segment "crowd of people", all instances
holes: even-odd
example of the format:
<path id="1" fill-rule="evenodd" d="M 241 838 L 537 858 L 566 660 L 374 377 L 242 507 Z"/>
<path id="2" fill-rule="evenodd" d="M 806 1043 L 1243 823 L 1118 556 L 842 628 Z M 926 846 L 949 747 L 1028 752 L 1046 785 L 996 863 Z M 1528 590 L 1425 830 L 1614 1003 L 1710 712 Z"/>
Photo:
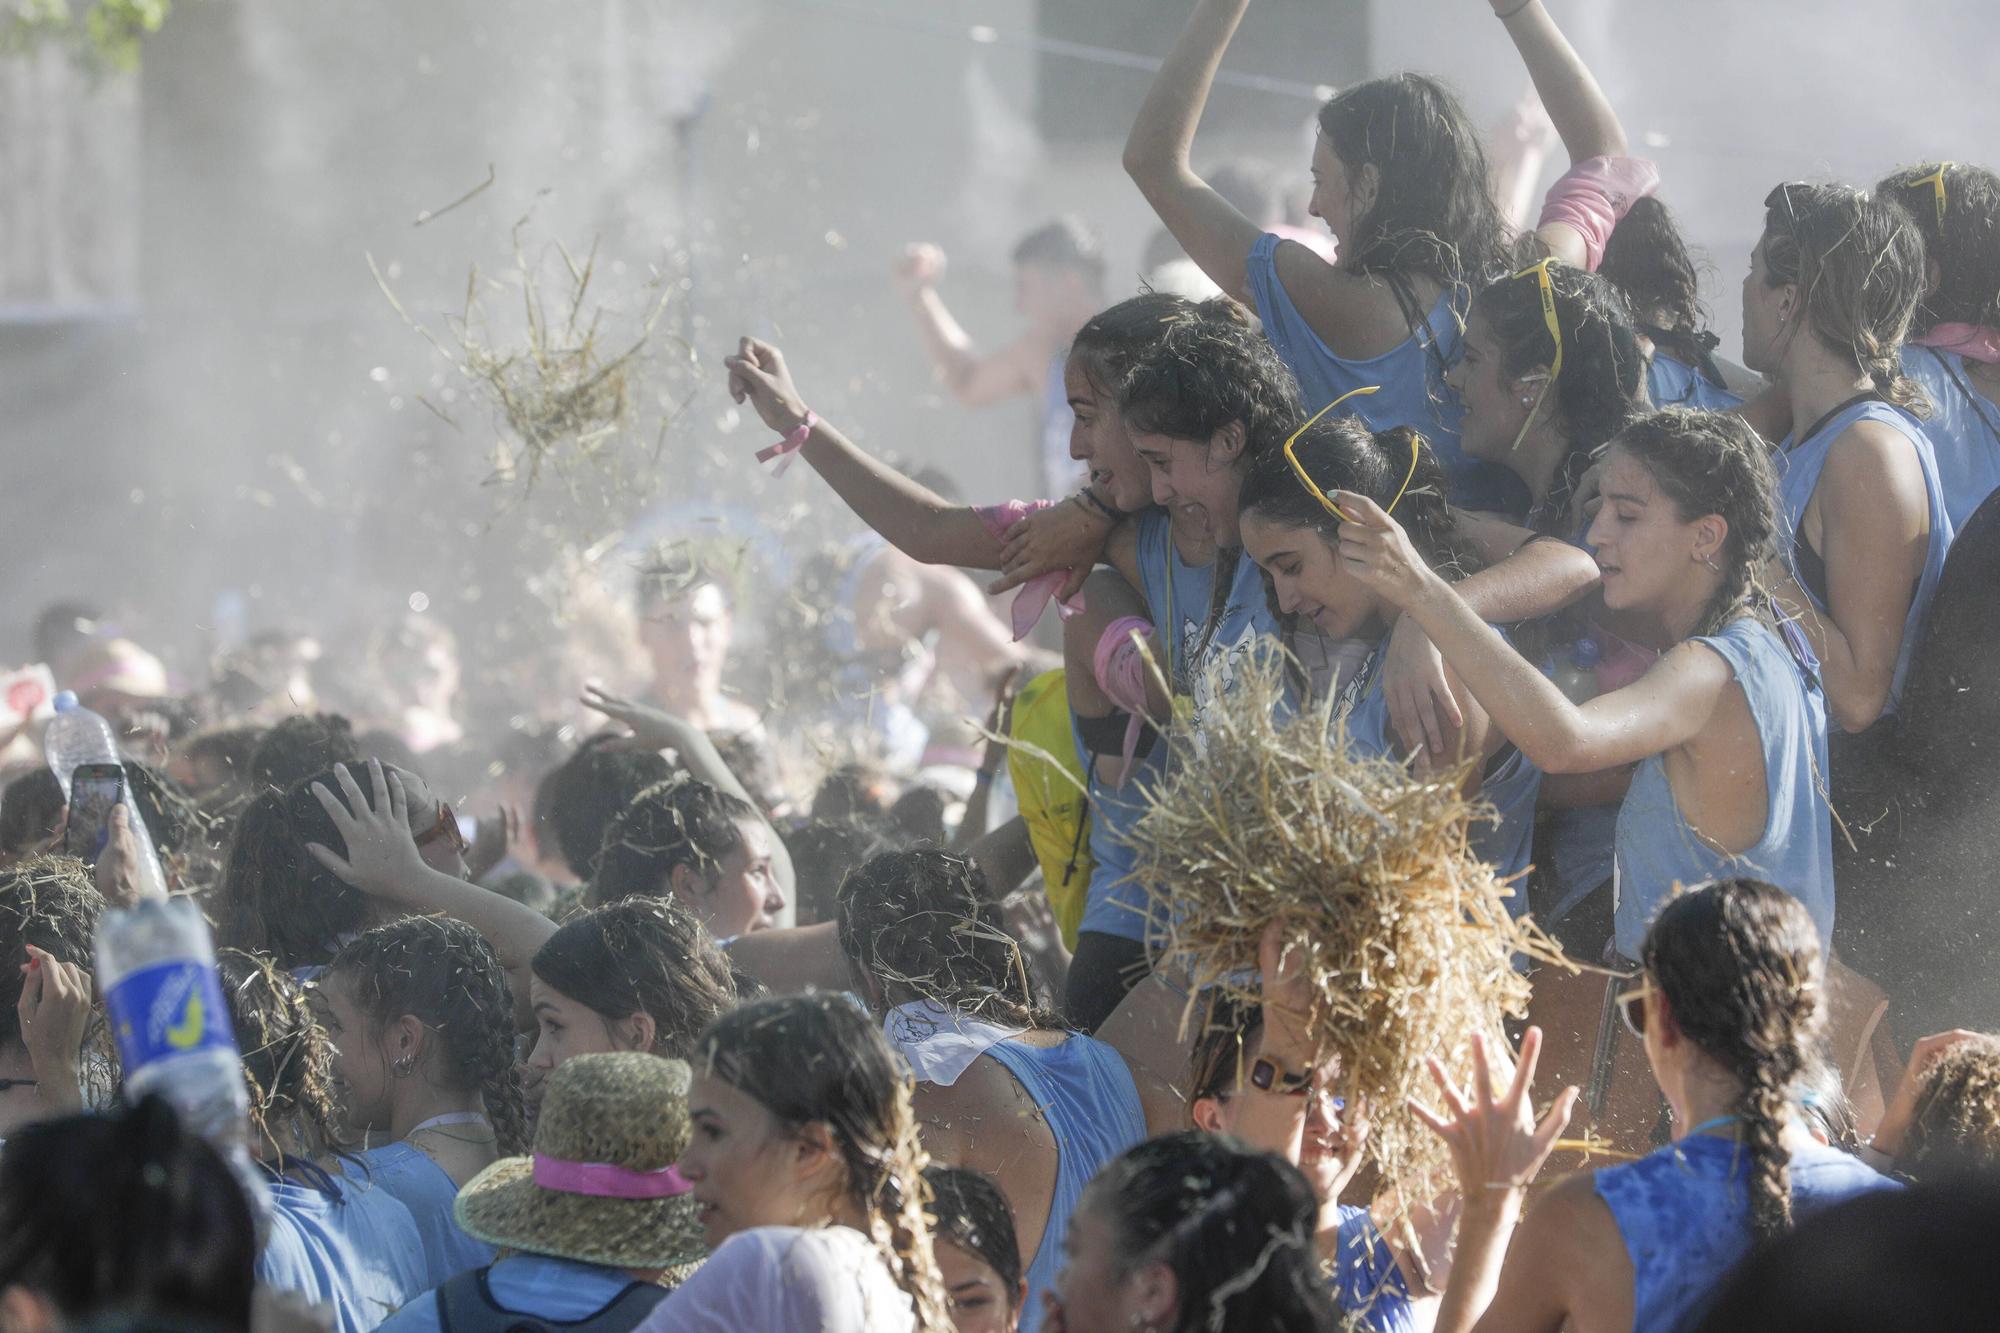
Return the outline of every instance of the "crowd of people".
<path id="1" fill-rule="evenodd" d="M 1037 397 L 1039 496 L 969 505 L 912 450 L 872 452 L 810 409 L 811 369 L 746 336 L 716 375 L 779 439 L 761 454 L 852 510 L 861 534 L 762 588 L 690 541 L 607 596 L 605 641 L 549 653 L 561 706 L 478 718 L 452 634 L 417 610 L 342 657 L 305 633 L 270 631 L 181 683 L 94 602 L 54 603 L 35 626 L 34 660 L 119 733 L 125 784 L 100 846 L 81 838 L 31 700 L 0 743 L 0 1327 L 705 1330 L 1539 1330 L 1968 1327 L 1990 1315 L 1975 1241 L 2000 1208 L 2000 904 L 1980 888 L 2000 794 L 1983 759 L 2000 726 L 1988 665 L 2000 478 L 2000 175 L 1923 155 L 1871 185 L 1779 182 L 1760 203 L 1735 357 L 1708 330 L 1693 256 L 1611 103 L 1540 0 L 1490 0 L 1569 162 L 1535 219 L 1515 227 L 1481 136 L 1439 78 L 1398 72 L 1341 90 L 1319 110 L 1302 225 L 1248 168 L 1193 169 L 1204 102 L 1249 0 L 1199 0 L 1138 110 L 1123 165 L 1163 225 L 1156 287 L 1116 293 L 1089 228 L 1067 217 L 1031 233 L 1013 254 L 1025 333 L 982 355 L 942 302 L 943 252 L 913 245 L 895 271 L 941 379 L 966 404 Z M 1369 1156 L 1381 1095 L 1334 1059 L 1299 964 L 1313 932 L 1271 924 L 1228 994 L 1186 985 L 1162 893 L 1139 872 L 1150 808 L 1273 644 L 1289 663 L 1283 714 L 1473 802 L 1467 840 L 1562 959 L 1483 945 L 1533 996 L 1505 1044 L 1477 1026 L 1432 1059 L 1437 1095 L 1412 1108 L 1451 1162 L 1420 1207 Z M 91 968 L 102 922 L 146 896 L 137 828 L 213 926 L 265 1200 L 161 1097 L 127 1097 Z M 769 606 L 776 629 L 752 655 L 737 628 Z M 1253 840 L 1205 852 L 1254 868 Z M 1421 947 L 1481 949 L 1475 931 Z"/>

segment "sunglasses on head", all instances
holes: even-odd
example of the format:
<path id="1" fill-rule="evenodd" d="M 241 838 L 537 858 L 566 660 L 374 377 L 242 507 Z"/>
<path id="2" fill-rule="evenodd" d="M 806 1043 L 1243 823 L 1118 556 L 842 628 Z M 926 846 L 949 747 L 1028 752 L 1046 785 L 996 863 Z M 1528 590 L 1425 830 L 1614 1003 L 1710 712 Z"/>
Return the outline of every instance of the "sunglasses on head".
<path id="1" fill-rule="evenodd" d="M 1946 181 L 1946 172 L 1955 164 L 1949 160 L 1939 163 L 1935 171 L 1912 182 L 1911 188 L 1918 188 L 1928 184 L 1933 187 L 1937 223 L 1941 231 L 1946 221 L 1948 199 Z"/>
<path id="2" fill-rule="evenodd" d="M 1302 485 L 1316 498 L 1326 511 L 1339 519 L 1343 517 L 1335 504 L 1314 481 L 1296 455 L 1295 446 L 1300 437 L 1323 417 L 1351 397 L 1374 394 L 1382 387 L 1374 385 L 1357 388 L 1341 395 L 1317 412 L 1287 438 L 1283 447 L 1284 454 Z M 1411 483 L 1420 460 L 1421 437 L 1412 433 L 1410 468 L 1401 485 L 1385 509 L 1385 513 L 1392 514 Z"/>
<path id="3" fill-rule="evenodd" d="M 1518 450 L 1527 430 L 1542 406 L 1547 394 L 1559 376 L 1564 362 L 1564 345 L 1555 302 L 1555 296 L 1550 269 L 1556 258 L 1551 256 L 1512 275 L 1512 280 L 1534 275 L 1538 285 L 1538 293 L 1544 322 L 1553 342 L 1554 354 L 1535 401 L 1510 450 Z"/>
<path id="4" fill-rule="evenodd" d="M 1644 980 L 1637 988 L 1614 997 L 1621 1017 L 1627 1030 L 1635 1037 L 1643 1039 L 1646 1025 L 1646 1010 L 1644 1002 L 1650 996 L 1656 993 L 1656 989 L 1649 980 Z"/>
<path id="5" fill-rule="evenodd" d="M 462 833 L 454 809 L 447 803 L 441 800 L 437 804 L 436 823 L 413 835 L 413 841 L 420 848 L 441 838 L 447 839 L 453 851 L 462 856 L 469 848 L 469 844 Z"/>

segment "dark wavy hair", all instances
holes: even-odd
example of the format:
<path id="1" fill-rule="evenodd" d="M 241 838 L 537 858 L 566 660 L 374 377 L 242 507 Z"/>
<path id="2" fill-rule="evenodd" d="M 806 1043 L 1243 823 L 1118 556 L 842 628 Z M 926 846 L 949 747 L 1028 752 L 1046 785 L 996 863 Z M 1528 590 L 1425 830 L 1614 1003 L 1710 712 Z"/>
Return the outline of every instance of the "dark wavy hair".
<path id="1" fill-rule="evenodd" d="M 1920 336 L 1941 323 L 1961 323 L 2000 329 L 2000 176 L 1980 166 L 1954 163 L 1943 166 L 1944 209 L 1940 220 L 1936 189 L 1929 179 L 1939 171 L 1939 164 L 1926 164 L 1894 172 L 1877 186 L 1876 195 L 1901 202 L 1923 238 L 1927 255 L 1939 268 L 1938 284 L 1922 297 L 1912 332 Z"/>
<path id="2" fill-rule="evenodd" d="M 1547 268 L 1562 342 L 1563 363 L 1550 394 L 1569 448 L 1558 466 L 1548 494 L 1529 519 L 1530 527 L 1555 533 L 1577 483 L 1599 449 L 1639 413 L 1645 400 L 1646 359 L 1624 299 L 1605 278 L 1556 262 Z M 1492 330 L 1501 352 L 1500 374 L 1510 380 L 1550 366 L 1557 350 L 1541 305 L 1539 276 L 1534 272 L 1521 272 L 1488 285 L 1475 300 L 1471 311 Z"/>
<path id="3" fill-rule="evenodd" d="M 339 1143 L 332 1090 L 333 1045 L 298 980 L 265 957 L 233 949 L 218 951 L 218 969 L 250 1094 L 253 1150 L 264 1156 L 276 1149 L 282 1170 L 282 1129 L 292 1128 L 309 1158 L 335 1152 Z"/>
<path id="4" fill-rule="evenodd" d="M 655 1026 L 654 1054 L 690 1059 L 700 1033 L 737 1003 L 737 990 L 727 958 L 695 917 L 671 898 L 633 898 L 584 912 L 560 927 L 538 950 L 531 964 L 534 975 L 555 990 L 612 1022 L 643 1011 Z"/>
<path id="5" fill-rule="evenodd" d="M 1711 882 L 1671 898 L 1650 927 L 1640 953 L 1645 972 L 1669 1003 L 1673 1020 L 1685 1036 L 1738 1079 L 1742 1089 L 1735 1109 L 1749 1163 L 1750 1220 L 1754 1235 L 1763 1240 L 1787 1230 L 1792 1222 L 1788 1151 L 1781 1140 L 1795 1090 L 1824 1023 L 1824 972 L 1816 928 L 1807 910 L 1788 892 L 1755 879 L 1731 879 Z"/>
<path id="6" fill-rule="evenodd" d="M 612 747 L 610 735 L 587 740 L 567 761 L 544 777 L 537 790 L 534 805 L 535 826 L 551 836 L 566 865 L 581 879 L 589 880 L 594 874 L 606 830 L 637 794 L 674 776 L 676 769 L 662 754 L 647 750 L 629 750 Z"/>
<path id="7" fill-rule="evenodd" d="M 921 1173 L 931 1193 L 930 1215 L 936 1240 L 950 1242 L 990 1267 L 999 1279 L 1008 1308 L 1014 1309 L 1018 1300 L 1023 1267 L 1013 1214 L 1005 1197 L 989 1177 L 969 1169 L 933 1165 Z"/>
<path id="8" fill-rule="evenodd" d="M 1798 285 L 1802 315 L 1809 318 L 1814 336 L 1828 349 L 1851 360 L 1888 402 L 1923 415 L 1928 405 L 1922 390 L 1902 372 L 1899 355 L 1927 286 L 1927 262 L 1922 234 L 1902 204 L 1836 184 L 1783 184 L 1774 191 L 1768 203 L 1762 240 L 1769 286 Z"/>
<path id="9" fill-rule="evenodd" d="M 66 856 L 44 855 L 0 871 L 0 1046 L 15 1045 L 23 1040 L 17 1008 L 23 990 L 22 968 L 28 961 L 26 946 L 33 945 L 62 963 L 92 969 L 94 937 L 106 905 L 91 880 L 90 871 L 82 862 Z"/>
<path id="10" fill-rule="evenodd" d="M 671 778 L 638 792 L 605 829 L 587 899 L 591 906 L 601 906 L 631 896 L 670 895 L 672 871 L 685 864 L 706 882 L 719 874 L 721 861 L 742 844 L 741 822 L 762 822 L 756 810 L 739 798 L 694 778 Z"/>
<path id="11" fill-rule="evenodd" d="M 1897 1161 L 1898 1171 L 1916 1181 L 1939 1181 L 1966 1174 L 2000 1174 L 2000 1043 L 1990 1038 L 1947 1051 L 1925 1072 L 1904 1145 Z"/>
<path id="12" fill-rule="evenodd" d="M 1670 210 L 1654 195 L 1634 201 L 1607 241 L 1597 273 L 1623 296 L 1638 331 L 1660 349 L 1687 365 L 1716 387 L 1725 387 L 1725 380 L 1713 357 L 1720 339 L 1710 330 L 1708 312 L 1700 298 L 1700 270 Z"/>
<path id="13" fill-rule="evenodd" d="M 479 1090 L 493 1124 L 500 1156 L 511 1156 L 527 1150 L 528 1126 L 515 1057 L 515 1004 L 505 972 L 483 935 L 467 924 L 443 918 L 412 917 L 365 931 L 337 953 L 326 975 L 347 981 L 359 1009 L 380 1029 L 406 1015 L 417 1017 L 438 1047 L 429 1064 L 437 1084 L 456 1092 Z"/>
<path id="14" fill-rule="evenodd" d="M 1119 400 L 1133 366 L 1170 327 L 1186 320 L 1207 320 L 1249 328 L 1247 313 L 1232 299 L 1220 296 L 1198 302 L 1166 292 L 1144 292 L 1104 309 L 1085 323 L 1072 340 L 1069 353 L 1100 392 Z"/>
<path id="15" fill-rule="evenodd" d="M 1274 1154 L 1253 1150 L 1222 1136 L 1186 1131 L 1142 1142 L 1105 1166 L 1088 1186 L 1078 1208 L 1093 1208 L 1110 1223 L 1118 1270 L 1125 1275 L 1151 1263 L 1165 1263 L 1174 1273 L 1180 1299 L 1169 1333 L 1265 1333 L 1269 1330 L 1334 1330 L 1342 1324 L 1319 1271 L 1315 1237 L 1320 1202 L 1300 1170 Z"/>
<path id="16" fill-rule="evenodd" d="M 1508 263 L 1508 231 L 1492 196 L 1482 137 L 1455 96 L 1434 78 L 1406 72 L 1366 81 L 1343 90 L 1323 105 L 1318 116 L 1319 130 L 1352 178 L 1368 165 L 1377 169 L 1380 187 L 1372 205 L 1340 240 L 1342 265 L 1351 272 L 1422 276 L 1469 292 Z"/>

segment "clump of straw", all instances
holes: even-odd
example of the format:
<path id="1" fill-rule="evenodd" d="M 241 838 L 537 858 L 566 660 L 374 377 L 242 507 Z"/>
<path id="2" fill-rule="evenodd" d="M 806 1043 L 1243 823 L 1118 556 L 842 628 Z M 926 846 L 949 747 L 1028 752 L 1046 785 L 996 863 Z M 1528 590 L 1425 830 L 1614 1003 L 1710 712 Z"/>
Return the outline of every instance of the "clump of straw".
<path id="1" fill-rule="evenodd" d="M 1191 996 L 1182 1023 L 1189 1023 L 1205 991 L 1259 1004 L 1259 941 L 1274 920 L 1308 952 L 1310 985 L 1309 1027 L 1319 1045 L 1318 1061 L 1337 1056 L 1346 1088 L 1367 1093 L 1374 1111 L 1370 1150 L 1385 1179 L 1425 1190 L 1450 1178 L 1444 1147 L 1405 1107 L 1411 1094 L 1436 1105 L 1425 1057 L 1436 1054 L 1465 1083 L 1470 1081 L 1469 1038 L 1477 1031 L 1504 1050 L 1503 1019 L 1524 1015 L 1530 987 L 1510 963 L 1515 953 L 1559 957 L 1548 938 L 1507 912 L 1511 890 L 1467 846 L 1468 823 L 1479 809 L 1460 794 L 1465 771 L 1417 777 L 1399 762 L 1351 756 L 1342 726 L 1330 720 L 1331 700 L 1281 717 L 1286 671 L 1282 650 L 1272 645 L 1235 665 L 1235 679 L 1208 712 L 1200 737 L 1176 733 L 1172 760 L 1130 837 L 1139 856 L 1134 876 L 1160 893 L 1170 921 L 1164 966 L 1185 976 Z"/>

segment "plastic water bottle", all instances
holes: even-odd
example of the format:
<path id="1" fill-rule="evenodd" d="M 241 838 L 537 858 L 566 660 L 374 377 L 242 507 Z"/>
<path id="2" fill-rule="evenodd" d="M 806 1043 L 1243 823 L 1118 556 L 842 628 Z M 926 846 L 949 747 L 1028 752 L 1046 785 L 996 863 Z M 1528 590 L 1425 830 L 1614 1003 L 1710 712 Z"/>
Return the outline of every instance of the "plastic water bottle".
<path id="1" fill-rule="evenodd" d="M 1573 644 L 1566 661 L 1558 661 L 1552 677 L 1556 687 L 1573 702 L 1580 705 L 1598 694 L 1596 671 L 1602 655 L 1601 647 L 1593 637 L 1582 637 Z"/>
<path id="2" fill-rule="evenodd" d="M 56 716 L 49 722 L 43 743 L 48 765 L 58 780 L 66 802 L 70 800 L 74 771 L 85 764 L 123 764 L 114 735 L 105 718 L 80 705 L 73 691 L 62 691 L 52 700 Z M 166 891 L 164 875 L 147 826 L 140 814 L 128 773 L 124 801 L 138 853 L 139 892 L 146 897 L 165 897 Z"/>
<path id="3" fill-rule="evenodd" d="M 146 898 L 132 908 L 105 912 L 95 939 L 96 972 L 121 1060 L 125 1098 L 133 1103 L 155 1092 L 172 1105 L 185 1124 L 222 1152 L 245 1189 L 260 1224 L 268 1216 L 270 1201 L 263 1174 L 249 1151 L 249 1098 L 207 923 L 191 897 Z"/>

